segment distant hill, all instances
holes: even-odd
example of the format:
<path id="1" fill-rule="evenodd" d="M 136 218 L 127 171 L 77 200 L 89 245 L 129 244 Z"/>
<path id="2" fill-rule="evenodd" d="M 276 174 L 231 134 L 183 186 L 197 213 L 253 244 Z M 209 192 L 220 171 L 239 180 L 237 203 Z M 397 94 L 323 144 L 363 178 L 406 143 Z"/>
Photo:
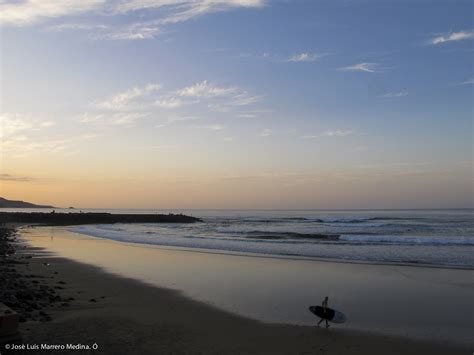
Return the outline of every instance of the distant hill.
<path id="1" fill-rule="evenodd" d="M 0 197 L 0 208 L 55 208 L 54 206 L 42 205 L 36 205 L 32 203 L 21 201 L 8 200 Z"/>

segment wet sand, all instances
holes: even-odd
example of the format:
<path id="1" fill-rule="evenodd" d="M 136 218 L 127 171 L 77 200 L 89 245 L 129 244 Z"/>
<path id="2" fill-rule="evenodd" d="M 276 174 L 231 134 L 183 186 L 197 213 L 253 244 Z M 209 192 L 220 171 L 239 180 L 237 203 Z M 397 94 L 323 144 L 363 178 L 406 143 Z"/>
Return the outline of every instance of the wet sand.
<path id="1" fill-rule="evenodd" d="M 44 310 L 53 320 L 44 322 L 28 321 L 20 324 L 25 344 L 65 344 L 98 345 L 99 349 L 80 353 L 133 354 L 181 353 L 260 354 L 294 354 L 305 353 L 336 354 L 459 354 L 470 352 L 468 345 L 458 345 L 432 340 L 428 341 L 374 334 L 334 327 L 328 329 L 304 326 L 268 324 L 235 315 L 207 304 L 184 297 L 180 292 L 148 285 L 142 282 L 108 273 L 97 267 L 50 255 L 39 249 L 31 249 L 26 252 L 37 254 L 25 264 L 15 266 L 20 273 L 36 275 L 42 284 L 55 288 L 62 299 L 72 299 L 67 302 L 47 305 Z M 53 353 L 71 353 L 66 350 Z"/>

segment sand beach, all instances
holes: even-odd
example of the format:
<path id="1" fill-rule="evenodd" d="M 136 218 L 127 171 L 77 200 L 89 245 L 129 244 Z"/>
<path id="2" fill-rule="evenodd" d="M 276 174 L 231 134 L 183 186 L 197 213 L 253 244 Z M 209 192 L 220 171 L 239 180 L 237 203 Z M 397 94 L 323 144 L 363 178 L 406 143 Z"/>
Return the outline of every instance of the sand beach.
<path id="1" fill-rule="evenodd" d="M 179 281 L 180 269 L 185 263 L 196 270 L 195 276 L 206 285 L 214 279 L 214 285 L 208 285 L 207 295 L 227 289 L 220 277 L 203 276 L 204 268 L 209 273 L 225 257 L 230 263 L 241 262 L 244 257 L 250 268 L 265 265 L 278 271 L 278 263 L 308 263 L 303 261 L 210 254 L 139 246 L 72 235 L 61 229 L 56 229 L 52 240 L 50 228 L 21 229 L 16 257 L 22 262 L 14 266 L 20 280 L 30 275 L 31 281 L 55 290 L 61 301 L 48 303 L 31 313 L 35 316 L 19 324 L 24 343 L 33 346 L 40 344 L 61 345 L 53 353 L 70 353 L 72 345 L 83 353 L 126 354 L 196 353 L 263 354 L 399 354 L 462 354 L 468 352 L 471 345 L 462 337 L 452 339 L 427 337 L 415 331 L 413 337 L 334 326 L 328 329 L 308 325 L 284 324 L 253 319 L 238 314 L 247 311 L 238 304 L 232 313 L 218 302 L 204 302 L 196 299 L 207 298 L 198 292 L 192 297 L 191 281 Z M 150 261 L 148 253 L 152 254 L 158 268 L 174 267 L 177 280 L 173 288 L 165 280 L 161 288 L 143 272 L 141 279 L 134 274 Z M 129 257 L 124 264 L 132 267 L 114 269 L 88 259 L 92 253 L 97 260 L 106 256 Z M 452 270 L 461 282 L 469 279 L 469 270 Z M 367 265 L 339 264 L 367 274 Z M 471 302 L 462 298 L 472 293 L 472 286 L 458 285 L 468 291 L 457 298 L 461 302 Z M 330 263 L 312 261 L 313 267 L 324 265 L 324 271 L 335 267 Z M 472 319 L 458 325 L 460 331 L 469 332 Z M 54 350 L 20 350 L 9 352 L 42 353 Z M 438 295 L 432 294 L 436 301 L 442 302 L 443 286 L 438 285 L 442 292 Z M 407 325 L 418 320 L 404 317 Z M 167 268 L 164 273 L 173 279 L 173 273 Z M 224 264 L 219 272 L 225 274 L 228 267 Z M 448 318 L 440 320 L 450 323 L 453 328 L 453 321 Z M 351 310 L 347 316 L 358 318 Z M 385 267 L 370 265 L 375 270 Z M 431 268 L 428 272 L 436 273 L 437 269 Z M 385 317 L 394 317 L 389 311 Z M 255 285 L 255 295 L 260 285 Z"/>

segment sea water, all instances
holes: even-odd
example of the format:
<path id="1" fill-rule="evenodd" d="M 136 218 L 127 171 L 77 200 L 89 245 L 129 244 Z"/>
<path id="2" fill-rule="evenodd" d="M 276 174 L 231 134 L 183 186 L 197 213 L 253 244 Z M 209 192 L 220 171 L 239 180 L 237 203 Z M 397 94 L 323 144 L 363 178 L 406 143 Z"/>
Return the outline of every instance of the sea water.
<path id="1" fill-rule="evenodd" d="M 148 244 L 169 247 L 223 252 L 260 254 L 266 256 L 297 257 L 346 261 L 394 263 L 448 267 L 474 268 L 474 210 L 410 210 L 338 211 L 305 210 L 277 211 L 244 211 L 181 210 L 172 212 L 184 213 L 202 218 L 203 222 L 191 224 L 126 224 L 73 226 L 68 229 L 77 233 L 124 242 Z M 144 213 L 171 212 L 156 210 L 108 210 L 113 213 L 125 212 Z"/>

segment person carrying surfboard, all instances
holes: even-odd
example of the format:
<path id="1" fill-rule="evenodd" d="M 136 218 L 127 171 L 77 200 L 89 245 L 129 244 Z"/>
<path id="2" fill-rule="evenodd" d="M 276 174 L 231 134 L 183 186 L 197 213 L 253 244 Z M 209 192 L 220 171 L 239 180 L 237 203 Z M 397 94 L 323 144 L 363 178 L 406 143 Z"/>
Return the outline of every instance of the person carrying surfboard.
<path id="1" fill-rule="evenodd" d="M 326 327 L 329 328 L 329 322 L 336 323 L 342 323 L 346 322 L 347 318 L 343 313 L 336 310 L 328 307 L 328 297 L 325 297 L 322 302 L 322 306 L 310 306 L 308 310 L 316 316 L 320 318 L 320 320 L 317 325 L 318 326 L 324 321 L 326 321 Z"/>
<path id="2" fill-rule="evenodd" d="M 323 312 L 326 313 L 327 313 L 328 303 L 328 296 L 326 296 L 322 302 Z M 327 319 L 323 318 L 321 318 L 317 325 L 319 326 L 324 320 L 326 324 L 326 328 L 329 328 L 329 324 Z"/>

